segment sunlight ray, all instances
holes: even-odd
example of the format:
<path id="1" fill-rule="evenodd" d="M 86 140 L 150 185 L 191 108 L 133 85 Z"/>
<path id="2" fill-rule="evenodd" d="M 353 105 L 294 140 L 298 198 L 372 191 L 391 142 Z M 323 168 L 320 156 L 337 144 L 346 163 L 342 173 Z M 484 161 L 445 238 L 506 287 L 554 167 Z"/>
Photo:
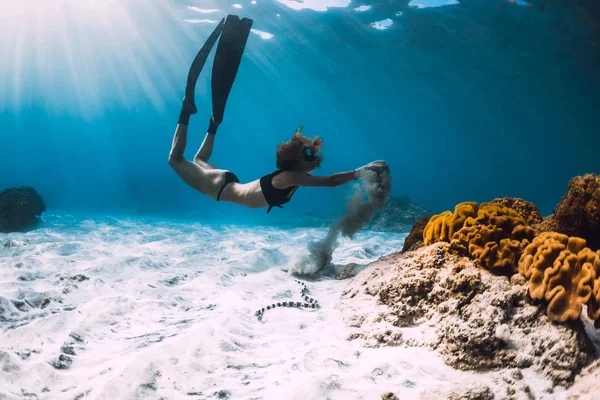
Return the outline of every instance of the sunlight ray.
<path id="1" fill-rule="evenodd" d="M 19 32 L 11 40 L 14 44 L 14 59 L 12 67 L 13 73 L 13 107 L 17 108 L 21 101 L 21 94 L 19 88 L 21 87 L 22 71 L 23 66 L 22 66 L 24 54 L 24 44 L 25 40 L 21 32 L 23 28 L 19 27 L 13 32 Z"/>
<path id="2" fill-rule="evenodd" d="M 164 110 L 168 100 L 181 93 L 175 84 L 181 84 L 183 79 L 175 83 L 174 72 L 180 70 L 179 63 L 188 61 L 181 43 L 176 37 L 183 35 L 195 40 L 198 34 L 183 28 L 179 30 L 156 29 L 174 23 L 178 8 L 171 1 L 159 0 L 150 3 L 139 0 L 122 1 L 112 0 L 56 0 L 51 3 L 39 0 L 32 0 L 26 3 L 13 3 L 5 9 L 0 17 L 0 34 L 5 39 L 0 44 L 0 87 L 4 93 L 0 108 L 16 112 L 34 105 L 50 112 L 80 113 L 86 119 L 101 114 L 108 108 L 119 106 L 130 108 L 135 104 L 147 102 L 158 111 Z"/>

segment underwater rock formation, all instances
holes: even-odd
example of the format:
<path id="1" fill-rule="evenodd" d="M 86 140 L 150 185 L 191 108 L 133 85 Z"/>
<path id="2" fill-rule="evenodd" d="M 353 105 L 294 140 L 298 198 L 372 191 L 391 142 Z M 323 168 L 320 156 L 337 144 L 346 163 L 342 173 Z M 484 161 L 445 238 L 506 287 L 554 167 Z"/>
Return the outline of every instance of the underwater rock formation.
<path id="1" fill-rule="evenodd" d="M 593 174 L 585 174 L 587 175 L 574 177 L 569 182 L 567 192 L 561 200 L 558 205 L 555 212 L 556 230 L 567 235 L 580 237 L 586 239 L 588 246 L 595 250 L 600 249 L 600 176 Z"/>
<path id="2" fill-rule="evenodd" d="M 532 227 L 534 230 L 536 235 L 538 235 L 544 232 L 548 232 L 557 231 L 554 215 L 551 215 L 544 218 L 543 219 L 540 223 L 533 224 Z"/>
<path id="3" fill-rule="evenodd" d="M 566 400 L 577 400 L 592 399 L 596 398 L 600 392 L 600 358 L 591 364 L 582 371 L 581 375 L 577 377 L 573 386 L 566 392 Z"/>
<path id="4" fill-rule="evenodd" d="M 0 232 L 7 233 L 20 231 L 32 227 L 38 222 L 41 215 L 46 209 L 45 205 L 42 198 L 33 188 L 26 186 L 18 188 L 10 188 L 0 192 Z"/>
<path id="5" fill-rule="evenodd" d="M 532 300 L 527 293 L 527 282 L 520 274 L 510 277 L 496 275 L 477 267 L 475 261 L 451 252 L 449 243 L 441 242 L 418 250 L 384 257 L 361 272 L 348 283 L 337 306 L 350 329 L 349 340 L 362 339 L 366 347 L 395 346 L 427 346 L 438 351 L 446 364 L 461 370 L 489 371 L 501 369 L 530 368 L 545 376 L 555 385 L 569 385 L 582 368 L 591 360 L 592 346 L 581 323 L 556 324 L 546 315 L 544 305 Z"/>
<path id="6" fill-rule="evenodd" d="M 354 263 L 350 263 L 343 266 L 336 271 L 336 280 L 342 280 L 351 278 L 357 275 L 361 271 L 367 267 L 367 265 L 362 265 Z"/>
<path id="7" fill-rule="evenodd" d="M 407 228 L 426 216 L 431 216 L 433 213 L 425 208 L 413 202 L 406 196 L 396 197 L 391 196 L 387 201 L 383 209 L 376 212 L 371 222 L 367 224 L 366 228 L 376 231 L 385 232 L 406 232 Z"/>
<path id="8" fill-rule="evenodd" d="M 476 384 L 471 384 L 458 387 L 450 387 L 434 388 L 426 390 L 420 397 L 421 400 L 437 400 L 441 399 L 448 400 L 495 400 L 494 391 L 489 387 L 491 386 L 481 383 Z"/>
<path id="9" fill-rule="evenodd" d="M 403 247 L 401 252 L 411 251 L 415 250 L 424 246 L 423 239 L 423 234 L 424 230 L 430 219 L 430 217 L 425 217 L 415 223 L 410 232 L 408 236 L 405 238 Z"/>

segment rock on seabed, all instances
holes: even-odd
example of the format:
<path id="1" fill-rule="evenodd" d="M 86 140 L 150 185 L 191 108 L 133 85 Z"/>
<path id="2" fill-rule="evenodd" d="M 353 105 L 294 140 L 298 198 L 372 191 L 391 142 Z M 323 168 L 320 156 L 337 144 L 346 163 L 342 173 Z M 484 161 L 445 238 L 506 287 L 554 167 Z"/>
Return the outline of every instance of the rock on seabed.
<path id="1" fill-rule="evenodd" d="M 528 297 L 525 279 L 518 275 L 511 277 L 497 276 L 477 266 L 473 260 L 451 253 L 449 243 L 437 243 L 418 250 L 384 257 L 361 272 L 348 283 L 337 306 L 350 330 L 348 340 L 361 340 L 366 347 L 397 346 L 426 346 L 438 352 L 446 364 L 456 369 L 485 372 L 496 371 L 493 382 L 483 377 L 481 384 L 456 388 L 445 388 L 443 393 L 434 389 L 422 394 L 422 398 L 489 398 L 489 392 L 506 393 L 507 398 L 535 398 L 521 371 L 531 369 L 549 381 L 552 387 L 570 387 L 582 369 L 593 361 L 594 349 L 582 323 L 558 324 L 551 322 L 546 315 L 544 305 L 535 302 Z"/>

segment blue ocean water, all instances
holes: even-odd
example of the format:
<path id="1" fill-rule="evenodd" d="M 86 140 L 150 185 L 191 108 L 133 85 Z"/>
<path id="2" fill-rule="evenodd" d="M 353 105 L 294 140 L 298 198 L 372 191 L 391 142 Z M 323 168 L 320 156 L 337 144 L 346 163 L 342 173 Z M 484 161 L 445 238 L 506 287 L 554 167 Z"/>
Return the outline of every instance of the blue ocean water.
<path id="1" fill-rule="evenodd" d="M 600 171 L 597 150 L 600 143 L 597 114 L 600 96 L 597 6 L 580 1 L 577 6 L 565 2 L 459 1 L 289 1 L 222 2 L 153 0 L 55 1 L 6 2 L 0 14 L 2 61 L 0 69 L 0 188 L 30 184 L 39 191 L 52 210 L 193 217 L 215 222 L 276 223 L 279 218 L 309 212 L 336 212 L 342 209 L 348 188 L 302 188 L 286 208 L 271 214 L 213 201 L 186 186 L 166 164 L 178 114 L 190 62 L 218 20 L 229 12 L 255 19 L 251 35 L 210 162 L 235 172 L 243 181 L 251 181 L 275 169 L 275 146 L 290 137 L 298 125 L 305 124 L 305 134 L 323 136 L 325 160 L 319 173 L 326 174 L 352 169 L 376 159 L 386 159 L 393 172 L 393 195 L 404 195 L 436 212 L 466 200 L 482 201 L 501 196 L 517 196 L 535 202 L 545 215 L 551 212 L 573 175 Z M 210 114 L 210 60 L 197 85 L 198 114 L 192 117 L 186 155 L 191 157 L 202 141 Z"/>
<path id="2" fill-rule="evenodd" d="M 207 398 L 370 399 L 390 390 L 408 400 L 433 387 L 497 380 L 500 375 L 454 370 L 426 348 L 367 348 L 349 339 L 337 302 L 347 283 L 328 276 L 308 281 L 309 293 L 321 303 L 318 310 L 270 310 L 260 322 L 253 313 L 270 303 L 298 299 L 300 289 L 288 273 L 312 252 L 310 243 L 335 243 L 332 261 L 335 268 L 353 263 L 366 265 L 401 248 L 407 232 L 360 231 L 352 238 L 334 235 L 324 227 L 306 227 L 305 218 L 333 218 L 346 208 L 351 185 L 334 188 L 301 188 L 290 203 L 272 213 L 211 200 L 185 185 L 166 163 L 191 61 L 219 19 L 230 12 L 255 19 L 253 29 L 217 138 L 211 164 L 234 171 L 244 183 L 275 170 L 275 148 L 304 123 L 306 135 L 324 137 L 324 161 L 319 175 L 346 171 L 380 158 L 388 161 L 392 172 L 392 196 L 405 196 L 430 210 L 441 211 L 467 200 L 480 202 L 503 196 L 522 197 L 535 203 L 548 215 L 563 194 L 570 176 L 600 171 L 598 123 L 600 96 L 599 8 L 594 1 L 498 0 L 257 0 L 233 2 L 190 0 L 5 0 L 0 6 L 0 189 L 28 184 L 41 193 L 48 208 L 41 224 L 31 231 L 0 235 L 0 398 L 93 399 Z M 195 97 L 199 112 L 191 120 L 186 157 L 192 157 L 204 136 L 211 110 L 210 91 L 211 56 L 199 80 Z M 524 378 L 540 398 L 552 398 L 550 381 L 527 370 Z"/>

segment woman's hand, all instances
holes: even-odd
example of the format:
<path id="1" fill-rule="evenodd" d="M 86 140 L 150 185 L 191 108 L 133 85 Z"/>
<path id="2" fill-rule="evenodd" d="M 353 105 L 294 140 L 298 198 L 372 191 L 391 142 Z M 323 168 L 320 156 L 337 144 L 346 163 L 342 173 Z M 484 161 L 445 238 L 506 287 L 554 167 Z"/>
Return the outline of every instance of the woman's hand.
<path id="1" fill-rule="evenodd" d="M 378 174 L 385 172 L 389 172 L 389 165 L 383 160 L 377 160 L 361 167 L 355 170 L 354 169 L 355 174 L 358 179 L 363 178 L 368 171 L 372 171 Z"/>

